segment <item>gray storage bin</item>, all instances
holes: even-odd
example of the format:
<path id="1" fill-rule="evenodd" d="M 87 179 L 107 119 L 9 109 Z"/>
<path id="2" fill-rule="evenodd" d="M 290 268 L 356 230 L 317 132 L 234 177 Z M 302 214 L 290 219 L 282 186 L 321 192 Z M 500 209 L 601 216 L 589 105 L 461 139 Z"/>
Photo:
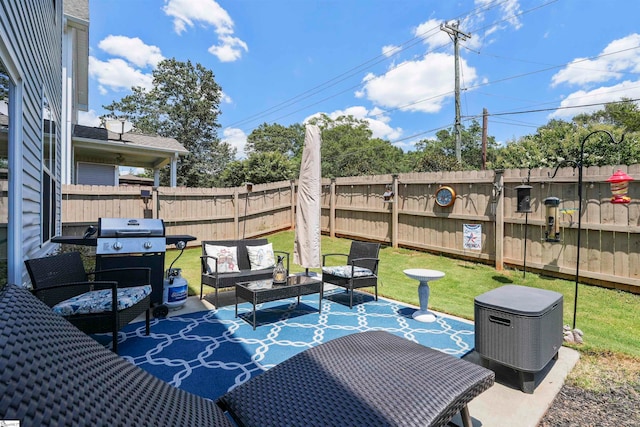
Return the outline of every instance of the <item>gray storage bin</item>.
<path id="1" fill-rule="evenodd" d="M 525 373 L 534 373 L 542 370 L 552 358 L 556 357 L 563 341 L 563 295 L 557 292 L 516 285 L 507 285 L 482 294 L 475 298 L 474 310 L 475 318 L 475 349 L 481 358 L 491 360 Z M 532 376 L 521 375 L 523 391 L 532 392 Z"/>

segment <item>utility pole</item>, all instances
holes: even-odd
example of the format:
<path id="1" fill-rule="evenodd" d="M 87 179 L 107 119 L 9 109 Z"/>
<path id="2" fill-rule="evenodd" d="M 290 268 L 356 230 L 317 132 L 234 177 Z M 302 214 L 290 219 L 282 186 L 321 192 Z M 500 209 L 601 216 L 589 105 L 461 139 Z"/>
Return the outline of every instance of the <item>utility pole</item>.
<path id="1" fill-rule="evenodd" d="M 465 33 L 459 30 L 459 20 L 451 23 L 445 23 L 441 24 L 440 29 L 450 35 L 454 43 L 455 73 L 455 129 L 456 145 L 455 149 L 457 162 L 461 164 L 461 141 L 460 96 L 459 67 L 459 47 L 458 43 L 460 39 L 464 41 L 471 37 L 470 33 Z"/>
<path id="2" fill-rule="evenodd" d="M 488 112 L 486 108 L 483 108 L 483 114 L 482 137 L 482 170 L 486 170 L 487 150 L 487 138 L 488 116 Z"/>

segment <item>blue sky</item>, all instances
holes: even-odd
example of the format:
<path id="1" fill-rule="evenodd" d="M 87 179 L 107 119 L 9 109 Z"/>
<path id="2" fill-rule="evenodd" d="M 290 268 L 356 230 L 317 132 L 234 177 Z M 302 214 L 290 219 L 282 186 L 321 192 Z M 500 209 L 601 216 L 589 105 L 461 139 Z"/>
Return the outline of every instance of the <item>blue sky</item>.
<path id="1" fill-rule="evenodd" d="M 239 158 L 244 157 L 244 144 L 251 131 L 264 122 L 286 125 L 301 123 L 320 112 L 335 117 L 346 113 L 368 121 L 375 136 L 388 140 L 408 152 L 419 139 L 432 138 L 438 130 L 453 127 L 455 113 L 453 44 L 449 35 L 439 27 L 459 21 L 459 29 L 472 37 L 460 42 L 461 116 L 465 125 L 474 116 L 481 122 L 483 107 L 489 112 L 488 131 L 501 143 L 531 133 L 552 118 L 569 120 L 573 115 L 602 108 L 602 102 L 618 101 L 622 97 L 640 99 L 640 0 L 219 0 L 90 0 L 89 112 L 80 114 L 81 124 L 98 125 L 97 117 L 105 112 L 101 107 L 130 93 L 131 86 L 150 87 L 153 68 L 164 57 L 201 64 L 211 70 L 223 91 L 219 137 L 237 148 Z"/>

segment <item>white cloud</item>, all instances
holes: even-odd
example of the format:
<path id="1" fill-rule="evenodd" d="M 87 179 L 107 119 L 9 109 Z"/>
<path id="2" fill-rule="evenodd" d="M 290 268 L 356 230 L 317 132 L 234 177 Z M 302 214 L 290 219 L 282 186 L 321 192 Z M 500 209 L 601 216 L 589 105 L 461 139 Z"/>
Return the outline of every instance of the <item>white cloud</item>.
<path id="1" fill-rule="evenodd" d="M 228 104 L 232 104 L 233 102 L 232 98 L 227 94 L 223 91 L 221 91 L 220 95 L 220 99 L 222 103 Z"/>
<path id="2" fill-rule="evenodd" d="M 402 134 L 402 128 L 394 128 L 389 125 L 390 119 L 389 117 L 383 114 L 382 110 L 375 108 L 373 110 L 369 110 L 365 107 L 361 106 L 353 106 L 342 110 L 337 110 L 330 113 L 326 113 L 330 118 L 334 120 L 341 116 L 352 116 L 357 119 L 365 120 L 368 124 L 369 128 L 372 132 L 373 138 L 378 138 L 390 140 L 399 138 Z M 319 112 L 308 117 L 303 120 L 303 123 L 307 123 L 312 117 L 318 117 L 322 114 Z"/>
<path id="3" fill-rule="evenodd" d="M 78 116 L 78 124 L 91 127 L 99 127 L 101 123 L 98 115 L 95 110 L 92 109 L 87 112 L 79 111 Z"/>
<path id="4" fill-rule="evenodd" d="M 429 50 L 434 49 L 439 49 L 452 43 L 451 42 L 449 35 L 440 29 L 440 25 L 445 22 L 435 19 L 430 19 L 416 26 L 413 32 L 414 37 L 422 38 L 424 43 L 426 44 Z"/>
<path id="5" fill-rule="evenodd" d="M 245 51 L 249 51 L 246 43 L 235 37 L 225 36 L 220 38 L 222 44 L 209 46 L 208 52 L 217 57 L 222 62 L 232 62 L 237 60 L 241 57 L 242 51 L 238 48 L 241 48 Z"/>
<path id="6" fill-rule="evenodd" d="M 473 48 L 478 48 L 486 42 L 484 39 L 510 26 L 515 30 L 519 30 L 523 25 L 520 19 L 521 11 L 520 4 L 520 0 L 508 0 L 497 3 L 493 0 L 475 0 L 476 10 L 482 10 L 483 12 L 468 15 L 462 22 L 460 27 L 464 32 L 464 28 L 480 28 L 484 26 L 479 24 L 484 22 L 487 15 L 490 15 L 489 21 L 497 23 L 487 27 L 482 34 L 472 35 L 470 42 Z M 499 6 L 497 14 L 493 15 L 493 9 L 497 6 Z"/>
<path id="7" fill-rule="evenodd" d="M 231 62 L 237 60 L 242 56 L 243 50 L 248 51 L 247 43 L 234 36 L 234 22 L 226 11 L 215 0 L 165 0 L 165 5 L 163 9 L 166 15 L 173 17 L 174 27 L 175 32 L 180 35 L 183 32 L 192 27 L 197 23 L 205 27 L 212 26 L 218 36 L 220 44 L 213 45 L 207 50 L 212 54 L 217 57 L 223 62 Z"/>
<path id="8" fill-rule="evenodd" d="M 385 74 L 373 78 L 369 75 L 365 77 L 363 89 L 360 94 L 364 94 L 374 104 L 389 108 L 398 108 L 404 111 L 417 111 L 431 113 L 436 113 L 440 111 L 445 101 L 454 96 L 454 60 L 452 56 L 444 53 L 432 53 L 417 61 L 405 61 L 389 71 Z M 460 61 L 461 72 L 465 77 L 465 85 L 470 86 L 477 80 L 476 70 L 468 65 L 462 57 Z"/>
<path id="9" fill-rule="evenodd" d="M 166 15 L 174 17 L 174 30 L 179 34 L 186 30 L 186 27 L 194 27 L 194 21 L 200 22 L 214 26 L 219 34 L 229 34 L 233 33 L 233 21 L 226 11 L 215 0 L 167 0 L 163 9 Z"/>
<path id="10" fill-rule="evenodd" d="M 557 110 L 550 115 L 549 118 L 570 118 L 578 114 L 589 113 L 602 109 L 603 105 L 596 105 L 577 108 L 566 108 L 568 107 L 579 106 L 587 104 L 598 104 L 619 101 L 623 98 L 637 99 L 640 98 L 640 81 L 625 81 L 613 86 L 601 87 L 588 91 L 582 90 L 572 93 L 563 100 L 560 105 L 565 109 Z"/>
<path id="11" fill-rule="evenodd" d="M 245 148 L 247 140 L 247 136 L 245 132 L 240 129 L 236 128 L 225 128 L 223 131 L 223 136 L 222 141 L 226 142 L 237 149 L 236 159 L 241 159 L 246 158 Z"/>
<path id="12" fill-rule="evenodd" d="M 638 73 L 640 70 L 640 51 L 636 49 L 640 42 L 640 34 L 632 34 L 623 38 L 613 41 L 594 59 L 578 58 L 574 60 L 566 67 L 557 73 L 552 78 L 552 88 L 561 84 L 584 85 L 592 83 L 601 83 L 613 79 L 619 79 L 623 77 L 625 73 Z"/>
<path id="13" fill-rule="evenodd" d="M 513 28 L 517 30 L 521 28 L 522 26 L 519 16 L 521 12 L 520 7 L 519 0 L 508 0 L 501 3 L 500 7 L 503 13 L 503 17 Z M 484 0 L 484 2 L 494 1 L 492 0 Z"/>
<path id="14" fill-rule="evenodd" d="M 147 66 L 156 67 L 157 63 L 164 59 L 160 49 L 156 46 L 148 45 L 138 38 L 132 38 L 124 36 L 118 36 L 110 35 L 99 42 L 98 47 L 111 55 L 121 57 L 138 67 L 143 68 Z"/>
<path id="15" fill-rule="evenodd" d="M 392 45 L 382 46 L 382 54 L 386 57 L 390 57 L 397 53 L 401 47 Z"/>
<path id="16" fill-rule="evenodd" d="M 107 61 L 102 61 L 90 56 L 89 59 L 89 74 L 92 78 L 96 79 L 101 86 L 115 91 L 128 90 L 134 86 L 140 86 L 146 89 L 152 89 L 152 75 L 144 73 L 132 67 L 122 59 L 114 58 Z"/>

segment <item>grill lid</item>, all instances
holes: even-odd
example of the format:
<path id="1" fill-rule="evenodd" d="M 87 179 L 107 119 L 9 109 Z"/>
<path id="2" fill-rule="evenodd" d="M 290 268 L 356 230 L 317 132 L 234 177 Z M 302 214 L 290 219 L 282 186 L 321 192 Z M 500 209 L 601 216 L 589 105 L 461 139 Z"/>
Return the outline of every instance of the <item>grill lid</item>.
<path id="1" fill-rule="evenodd" d="M 140 219 L 116 218 L 99 218 L 98 233 L 98 237 L 165 237 L 165 227 L 162 219 L 152 219 L 148 218 Z"/>

